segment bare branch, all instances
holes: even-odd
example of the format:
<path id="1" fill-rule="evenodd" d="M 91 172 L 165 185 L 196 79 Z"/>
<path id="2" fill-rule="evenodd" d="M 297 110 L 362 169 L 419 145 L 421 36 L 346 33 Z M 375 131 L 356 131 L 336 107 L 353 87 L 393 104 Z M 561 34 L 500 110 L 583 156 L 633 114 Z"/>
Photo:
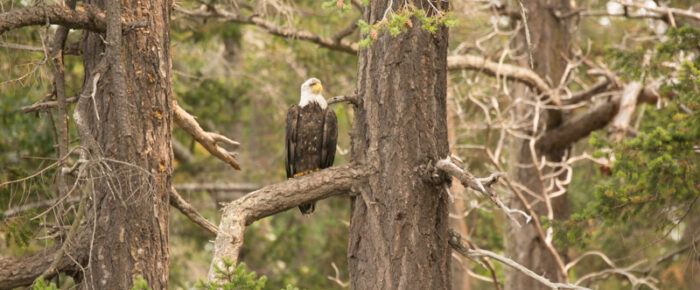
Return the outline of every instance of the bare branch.
<path id="1" fill-rule="evenodd" d="M 31 285 L 37 277 L 41 275 L 54 261 L 61 245 L 57 245 L 52 247 L 31 255 L 19 258 L 0 258 L 0 290 L 12 289 L 19 287 Z M 72 258 L 81 263 L 87 260 L 89 241 L 85 243 L 81 236 L 73 243 L 69 250 Z M 79 272 L 80 267 L 71 260 L 67 259 L 62 259 L 56 266 L 57 272 Z M 53 272 L 46 276 L 47 279 L 51 278 L 56 272 Z"/>
<path id="2" fill-rule="evenodd" d="M 240 166 L 236 160 L 234 154 L 227 151 L 220 147 L 217 143 L 226 143 L 226 144 L 238 146 L 238 142 L 229 139 L 219 134 L 204 131 L 192 115 L 188 113 L 178 105 L 176 101 L 173 100 L 173 117 L 178 126 L 188 133 L 209 152 L 213 155 L 231 166 L 236 170 L 240 170 Z"/>
<path id="3" fill-rule="evenodd" d="M 624 6 L 637 8 L 658 13 L 662 15 L 667 15 L 672 14 L 700 21 L 700 13 L 696 13 L 691 11 L 674 8 L 657 7 L 653 7 L 625 0 L 616 0 L 616 2 Z"/>
<path id="4" fill-rule="evenodd" d="M 184 215 L 210 233 L 214 235 L 218 235 L 218 230 L 216 226 L 212 223 L 199 214 L 196 209 L 192 206 L 179 195 L 174 187 L 171 187 L 169 193 L 170 191 L 170 205 L 176 208 Z"/>
<path id="5" fill-rule="evenodd" d="M 435 167 L 459 179 L 464 186 L 472 189 L 484 195 L 505 212 L 508 217 L 515 223 L 519 225 L 521 224 L 510 214 L 515 213 L 523 215 L 526 219 L 526 223 L 530 221 L 532 217 L 524 212 L 515 209 L 511 209 L 504 205 L 495 193 L 491 190 L 490 186 L 494 184 L 503 173 L 495 173 L 486 178 L 476 178 L 468 171 L 461 168 L 451 161 L 449 157 L 437 162 Z"/>
<path id="6" fill-rule="evenodd" d="M 332 98 L 328 99 L 327 104 L 332 104 L 344 102 L 348 102 L 358 107 L 359 103 L 356 95 L 342 95 L 340 96 L 336 96 Z"/>
<path id="7" fill-rule="evenodd" d="M 47 21 L 51 24 L 56 24 L 64 26 L 71 29 L 84 29 L 101 32 L 105 31 L 106 27 L 105 22 L 105 15 L 97 6 L 87 5 L 81 6 L 74 10 L 66 6 L 56 5 L 28 7 L 16 9 L 0 14 L 0 35 L 7 31 L 27 26 L 36 25 L 44 25 Z"/>
<path id="8" fill-rule="evenodd" d="M 39 102 L 29 106 L 25 106 L 20 108 L 21 111 L 26 113 L 38 111 L 42 111 L 57 107 L 58 105 L 58 101 L 47 101 L 43 102 Z M 78 97 L 69 97 L 71 98 L 66 98 L 66 102 L 69 103 L 73 103 L 78 101 Z"/>
<path id="9" fill-rule="evenodd" d="M 637 104 L 637 99 L 643 88 L 640 82 L 631 82 L 625 86 L 623 93 L 621 96 L 618 112 L 611 122 L 609 130 L 610 131 L 612 140 L 618 142 L 622 140 L 626 134 L 628 126 Z"/>
<path id="10" fill-rule="evenodd" d="M 317 44 L 322 47 L 351 54 L 357 54 L 358 49 L 357 44 L 352 43 L 342 39 L 338 39 L 338 43 L 333 39 L 320 36 L 308 31 L 295 29 L 287 27 L 280 27 L 258 16 L 254 15 L 247 17 L 231 12 L 229 12 L 222 8 L 217 7 L 212 10 L 189 10 L 179 7 L 175 7 L 174 10 L 189 17 L 204 18 L 217 18 L 223 21 L 244 24 L 254 25 L 267 31 L 271 34 L 287 38 L 303 40 Z"/>
<path id="11" fill-rule="evenodd" d="M 507 64 L 500 64 L 492 61 L 480 56 L 470 55 L 458 55 L 454 56 L 448 56 L 448 70 L 457 70 L 461 69 L 478 70 L 482 71 L 491 76 L 503 76 L 522 83 L 540 91 L 540 92 L 547 93 L 551 91 L 550 86 L 535 72 L 527 68 L 515 65 Z"/>
<path id="12" fill-rule="evenodd" d="M 213 281 L 215 277 L 213 269 L 215 265 L 222 266 L 222 259 L 227 258 L 236 262 L 243 243 L 245 227 L 260 219 L 297 206 L 303 203 L 327 198 L 331 196 L 343 194 L 351 190 L 353 183 L 365 177 L 369 171 L 362 167 L 358 167 L 352 163 L 344 166 L 333 167 L 265 187 L 234 201 L 226 206 L 223 211 L 218 234 L 215 243 L 215 249 L 209 273 L 209 280 Z"/>
<path id="13" fill-rule="evenodd" d="M 529 269 L 508 258 L 486 250 L 482 250 L 470 249 L 463 244 L 461 236 L 452 230 L 449 230 L 450 238 L 447 240 L 452 248 L 465 257 L 472 259 L 478 257 L 489 257 L 517 270 L 530 277 L 553 289 L 589 289 L 587 288 L 569 284 L 552 282 Z"/>
<path id="14" fill-rule="evenodd" d="M 357 28 L 357 22 L 361 19 L 359 18 L 358 18 L 353 21 L 346 27 L 339 31 L 333 36 L 333 40 L 336 44 L 340 44 L 343 38 L 347 37 L 348 36 L 354 32 Z"/>
<path id="15" fill-rule="evenodd" d="M 16 207 L 10 208 L 3 213 L 3 217 L 6 218 L 12 217 L 23 213 L 30 210 L 44 208 L 52 205 L 59 201 L 60 198 L 54 198 L 56 199 L 51 199 L 34 202 L 21 205 Z M 74 203 L 79 201 L 81 199 L 78 197 L 69 197 L 63 202 L 68 203 Z"/>
<path id="16" fill-rule="evenodd" d="M 556 128 L 549 131 L 537 141 L 538 148 L 544 152 L 548 152 L 554 148 L 564 148 L 576 141 L 587 136 L 592 132 L 606 126 L 618 114 L 621 98 L 619 95 L 600 103 L 594 107 L 583 113 L 574 116 Z M 673 97 L 673 92 L 662 96 L 658 94 L 652 86 L 646 86 L 637 97 L 637 104 L 642 103 L 654 103 L 660 97 Z"/>
<path id="17" fill-rule="evenodd" d="M 194 192 L 198 191 L 219 192 L 243 192 L 248 193 L 259 189 L 263 186 L 257 184 L 243 183 L 185 183 L 181 184 L 175 184 L 174 187 L 177 191 L 182 192 Z"/>
<path id="18" fill-rule="evenodd" d="M 570 98 L 564 99 L 561 100 L 563 106 L 577 104 L 588 100 L 595 95 L 603 92 L 607 90 L 610 83 L 610 80 L 607 78 L 601 78 L 600 80 L 588 88 L 586 89 L 572 94 Z"/>

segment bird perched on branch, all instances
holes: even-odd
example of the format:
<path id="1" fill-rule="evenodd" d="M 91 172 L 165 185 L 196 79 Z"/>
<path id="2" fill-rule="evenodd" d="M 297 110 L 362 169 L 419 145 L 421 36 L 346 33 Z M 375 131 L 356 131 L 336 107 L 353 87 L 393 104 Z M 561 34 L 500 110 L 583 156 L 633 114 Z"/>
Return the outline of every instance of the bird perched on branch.
<path id="1" fill-rule="evenodd" d="M 336 149 L 337 137 L 337 118 L 334 111 L 329 109 L 326 101 L 322 94 L 323 90 L 321 82 L 314 77 L 304 82 L 301 87 L 301 95 L 299 104 L 292 105 L 288 110 L 286 120 L 286 140 L 285 144 L 286 154 L 286 170 L 288 178 L 293 178 L 329 167 L 333 164 Z M 315 208 L 315 201 L 298 206 L 303 215 L 311 214 Z"/>

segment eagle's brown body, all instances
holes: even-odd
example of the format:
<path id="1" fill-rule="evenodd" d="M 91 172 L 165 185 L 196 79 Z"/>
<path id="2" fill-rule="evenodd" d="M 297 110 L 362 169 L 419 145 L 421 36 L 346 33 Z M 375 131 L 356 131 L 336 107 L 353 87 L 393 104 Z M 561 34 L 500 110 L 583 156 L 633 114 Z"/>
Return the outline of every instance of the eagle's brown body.
<path id="1" fill-rule="evenodd" d="M 328 108 L 324 109 L 317 103 L 311 102 L 304 106 L 292 105 L 288 110 L 286 122 L 286 140 L 285 144 L 286 152 L 286 167 L 287 177 L 291 178 L 302 174 L 332 166 L 336 149 L 337 135 L 337 119 L 334 111 Z M 314 210 L 315 202 L 299 205 L 299 208 L 303 214 L 311 214 Z"/>

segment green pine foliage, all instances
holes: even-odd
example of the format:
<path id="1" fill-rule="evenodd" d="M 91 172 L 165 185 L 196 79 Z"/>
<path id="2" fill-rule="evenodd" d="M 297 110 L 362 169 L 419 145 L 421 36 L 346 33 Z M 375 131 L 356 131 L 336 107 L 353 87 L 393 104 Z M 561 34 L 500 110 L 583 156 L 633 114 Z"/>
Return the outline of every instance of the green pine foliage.
<path id="1" fill-rule="evenodd" d="M 147 282 L 141 275 L 137 275 L 133 282 L 133 284 L 131 290 L 150 290 L 151 288 L 149 287 Z"/>
<path id="2" fill-rule="evenodd" d="M 431 14 L 424 10 L 418 8 L 411 4 L 409 4 L 396 11 L 386 14 L 385 18 L 373 24 L 369 24 L 362 20 L 358 20 L 357 24 L 361 32 L 365 37 L 357 43 L 360 48 L 365 48 L 372 44 L 378 37 L 382 33 L 387 32 L 393 37 L 395 37 L 411 28 L 415 25 L 420 25 L 421 28 L 434 34 L 440 26 L 453 27 L 459 22 L 454 18 L 452 14 L 448 12 L 442 12 Z"/>
<path id="3" fill-rule="evenodd" d="M 47 281 L 44 280 L 43 277 L 39 277 L 34 283 L 31 288 L 33 290 L 57 290 L 59 289 L 55 283 Z"/>
<path id="4" fill-rule="evenodd" d="M 222 289 L 227 290 L 259 290 L 266 289 L 265 286 L 268 278 L 264 276 L 258 277 L 255 272 L 249 272 L 246 268 L 245 263 L 240 263 L 237 267 L 232 260 L 227 259 L 223 259 L 224 268 L 222 268 L 216 265 L 214 270 L 217 279 L 223 282 L 215 282 L 211 281 L 205 282 L 201 280 L 199 282 L 195 287 L 199 289 L 216 290 Z"/>
<path id="5" fill-rule="evenodd" d="M 643 108 L 645 114 L 637 137 L 619 143 L 611 142 L 601 132 L 590 137 L 590 145 L 598 149 L 593 156 L 604 157 L 603 149 L 613 150 L 615 158 L 610 176 L 603 178 L 595 188 L 595 194 L 584 210 L 572 215 L 570 221 L 560 224 L 566 239 L 572 242 L 590 237 L 596 231 L 586 230 L 589 219 L 598 219 L 609 226 L 618 223 L 635 223 L 642 227 L 652 226 L 658 231 L 667 230 L 678 225 L 696 204 L 700 193 L 700 155 L 697 151 L 700 143 L 700 93 L 700 45 L 700 32 L 692 27 L 671 28 L 668 33 L 668 40 L 656 47 L 647 67 L 643 67 L 644 52 L 638 48 L 628 54 L 623 51 L 615 51 L 610 56 L 629 79 L 642 79 L 646 73 L 654 77 L 671 76 L 673 68 L 667 67 L 667 61 L 674 60 L 681 65 L 680 73 L 662 86 L 659 93 L 664 96 L 672 96 L 661 110 L 649 105 Z M 606 230 L 598 229 L 599 234 Z"/>

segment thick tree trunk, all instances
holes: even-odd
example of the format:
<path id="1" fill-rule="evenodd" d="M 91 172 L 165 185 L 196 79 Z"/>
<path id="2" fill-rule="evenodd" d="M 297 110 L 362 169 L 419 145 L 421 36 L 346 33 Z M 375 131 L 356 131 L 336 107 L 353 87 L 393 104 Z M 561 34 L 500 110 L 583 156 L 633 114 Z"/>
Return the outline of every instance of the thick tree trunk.
<path id="1" fill-rule="evenodd" d="M 544 79 L 553 81 L 557 85 L 567 65 L 565 57 L 570 54 L 570 34 L 566 20 L 558 20 L 552 11 L 560 11 L 565 14 L 570 8 L 569 0 L 534 0 L 522 2 L 525 8 L 531 40 L 531 45 L 529 53 L 524 29 L 514 45 L 521 48 L 520 52 L 526 55 L 531 52 L 535 72 Z M 553 255 L 546 248 L 544 242 L 540 239 L 534 226 L 530 224 L 519 227 L 506 219 L 504 243 L 506 256 L 554 282 L 563 282 L 564 278 Z M 533 192 L 541 195 L 545 189 L 536 170 L 532 166 L 528 167 L 511 165 L 513 178 Z M 550 289 L 544 285 L 518 271 L 506 268 L 505 289 Z M 513 145 L 514 160 L 510 164 L 533 164 L 532 156 L 528 140 L 516 140 Z M 545 124 L 548 131 L 561 125 L 561 115 L 559 111 L 547 110 L 539 121 L 541 130 Z M 554 211 L 554 219 L 568 216 L 568 202 L 565 195 L 552 200 L 552 207 Z M 567 148 L 552 148 L 547 151 L 537 150 L 537 157 L 545 156 L 548 161 L 560 161 Z M 518 85 L 515 90 L 515 97 L 533 100 L 537 97 L 526 86 Z M 538 217 L 547 215 L 547 209 L 544 202 L 538 202 L 533 208 Z M 518 110 L 519 118 L 523 118 L 534 109 L 532 105 L 519 105 Z M 522 203 L 513 196 L 509 201 L 509 206 L 524 210 Z M 529 57 L 523 57 L 520 65 L 529 67 Z M 528 195 L 524 196 L 533 205 L 536 200 Z M 551 172 L 551 168 L 543 168 L 544 174 Z M 518 3 L 513 1 L 514 7 L 518 7 Z"/>
<path id="2" fill-rule="evenodd" d="M 448 203 L 444 180 L 432 183 L 423 166 L 435 162 L 449 154 L 446 125 L 446 73 L 447 29 L 442 27 L 432 34 L 416 25 L 395 37 L 384 32 L 370 47 L 359 51 L 358 95 L 362 102 L 355 112 L 352 152 L 353 160 L 368 165 L 373 171 L 367 183 L 354 187 L 357 195 L 353 197 L 348 255 L 352 289 L 450 289 L 450 250 L 448 244 Z M 403 5 L 403 1 L 385 1 L 371 1 L 364 13 L 364 20 L 371 24 L 381 20 L 389 3 L 394 3 L 394 12 Z M 427 10 L 431 6 L 425 1 L 408 1 Z M 448 1 L 433 1 L 440 9 L 447 10 Z"/>
<path id="3" fill-rule="evenodd" d="M 91 193 L 93 204 L 87 211 L 87 219 L 91 224 L 88 233 L 95 229 L 90 252 L 91 260 L 84 277 L 85 289 L 129 289 L 137 276 L 143 276 L 151 289 L 166 289 L 168 277 L 168 215 L 172 165 L 171 132 L 171 104 L 172 98 L 170 69 L 169 26 L 170 1 L 156 0 L 122 0 L 120 4 L 102 0 L 93 0 L 89 2 L 105 10 L 109 19 L 111 11 L 121 11 L 117 17 L 132 21 L 146 21 L 147 27 L 119 32 L 108 29 L 105 42 L 104 35 L 87 32 L 83 40 L 84 63 L 86 80 L 85 86 L 90 86 L 89 76 L 98 69 L 98 65 L 106 56 L 110 68 L 100 79 L 95 96 L 96 111 L 91 105 L 86 116 L 93 136 L 105 160 L 102 178 L 95 179 L 95 188 Z M 117 45 L 111 50 L 108 45 Z M 121 43 L 117 42 L 121 34 Z"/>

